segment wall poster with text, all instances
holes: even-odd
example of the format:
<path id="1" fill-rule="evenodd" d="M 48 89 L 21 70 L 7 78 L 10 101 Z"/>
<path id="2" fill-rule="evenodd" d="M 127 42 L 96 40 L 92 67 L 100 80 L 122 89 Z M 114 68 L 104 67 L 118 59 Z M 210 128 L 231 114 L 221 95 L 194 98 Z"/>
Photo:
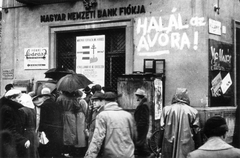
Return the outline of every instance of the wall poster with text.
<path id="1" fill-rule="evenodd" d="M 105 73 L 105 35 L 95 35 L 93 36 L 80 36 L 76 37 L 76 73 L 80 73 L 84 75 L 89 79 L 95 84 L 99 84 L 104 87 Z"/>
<path id="2" fill-rule="evenodd" d="M 231 44 L 226 43 L 218 41 L 211 39 L 209 39 L 209 49 L 210 69 L 209 73 L 210 83 L 210 93 L 211 99 L 210 97 L 211 102 L 210 105 L 213 106 L 229 106 L 233 105 L 233 80 L 234 76 L 233 69 L 233 45 Z"/>

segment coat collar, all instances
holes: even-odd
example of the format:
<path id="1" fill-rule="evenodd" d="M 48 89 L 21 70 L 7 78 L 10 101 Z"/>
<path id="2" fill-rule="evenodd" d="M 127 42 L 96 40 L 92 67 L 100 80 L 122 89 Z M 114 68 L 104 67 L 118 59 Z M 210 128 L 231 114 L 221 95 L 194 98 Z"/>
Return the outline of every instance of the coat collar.
<path id="1" fill-rule="evenodd" d="M 234 147 L 228 144 L 219 137 L 210 137 L 205 144 L 200 147 L 199 149 L 202 150 L 222 150 L 232 148 Z"/>

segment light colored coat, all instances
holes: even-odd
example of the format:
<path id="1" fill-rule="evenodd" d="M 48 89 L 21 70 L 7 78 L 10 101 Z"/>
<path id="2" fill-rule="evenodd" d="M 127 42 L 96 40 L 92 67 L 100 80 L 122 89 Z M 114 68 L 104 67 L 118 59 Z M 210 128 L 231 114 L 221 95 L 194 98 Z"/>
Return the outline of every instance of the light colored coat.
<path id="1" fill-rule="evenodd" d="M 135 136 L 135 125 L 133 116 L 128 112 L 125 111 L 121 108 L 120 108 L 116 102 L 110 102 L 104 106 L 101 112 L 97 115 L 96 120 L 95 128 L 92 140 L 90 144 L 87 152 L 85 156 L 85 158 L 93 158 L 97 157 L 99 152 L 101 148 L 103 149 L 103 153 L 102 157 L 107 158 L 134 158 L 134 145 L 133 140 Z"/>
<path id="2" fill-rule="evenodd" d="M 196 134 L 199 129 L 199 115 L 197 110 L 189 106 L 190 102 L 190 101 L 186 92 L 186 89 L 177 89 L 176 93 L 173 98 L 171 106 L 168 106 L 164 107 L 160 121 L 161 129 L 164 129 L 164 133 L 162 145 L 162 158 L 186 158 L 188 153 L 194 150 L 195 150 L 195 143 L 193 139 L 193 134 L 194 136 L 193 130 Z"/>
<path id="3" fill-rule="evenodd" d="M 210 137 L 207 142 L 196 150 L 188 154 L 187 158 L 240 158 L 240 149 L 235 148 L 232 146 L 223 141 L 220 137 Z"/>

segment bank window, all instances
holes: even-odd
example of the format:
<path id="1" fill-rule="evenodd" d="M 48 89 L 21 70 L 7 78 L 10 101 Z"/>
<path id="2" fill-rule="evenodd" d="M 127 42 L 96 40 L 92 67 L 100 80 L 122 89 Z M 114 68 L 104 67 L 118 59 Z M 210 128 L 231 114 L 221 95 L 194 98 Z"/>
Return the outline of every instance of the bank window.
<path id="1" fill-rule="evenodd" d="M 209 68 L 209 82 L 210 88 L 209 86 L 210 100 L 210 105 L 211 107 L 224 106 L 234 106 L 234 81 L 233 83 L 234 76 L 233 59 L 234 55 L 233 50 L 233 45 L 219 41 L 213 40 L 214 39 L 209 39 L 209 61 L 210 59 Z"/>

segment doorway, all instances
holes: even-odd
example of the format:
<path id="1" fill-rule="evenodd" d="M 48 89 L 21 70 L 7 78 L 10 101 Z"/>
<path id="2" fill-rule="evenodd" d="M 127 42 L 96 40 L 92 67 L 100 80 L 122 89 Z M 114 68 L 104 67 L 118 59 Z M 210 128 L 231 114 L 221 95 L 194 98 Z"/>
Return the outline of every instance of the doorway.
<path id="1" fill-rule="evenodd" d="M 117 90 L 117 80 L 118 76 L 123 74 L 125 73 L 126 43 L 126 28 L 122 27 L 123 28 L 113 28 L 94 30 L 88 30 L 62 32 L 57 32 L 56 35 L 56 66 L 60 66 L 62 65 L 67 68 L 76 71 L 76 37 L 78 36 L 97 35 L 105 35 L 106 40 L 105 45 L 105 87 L 111 87 L 115 90 Z"/>

